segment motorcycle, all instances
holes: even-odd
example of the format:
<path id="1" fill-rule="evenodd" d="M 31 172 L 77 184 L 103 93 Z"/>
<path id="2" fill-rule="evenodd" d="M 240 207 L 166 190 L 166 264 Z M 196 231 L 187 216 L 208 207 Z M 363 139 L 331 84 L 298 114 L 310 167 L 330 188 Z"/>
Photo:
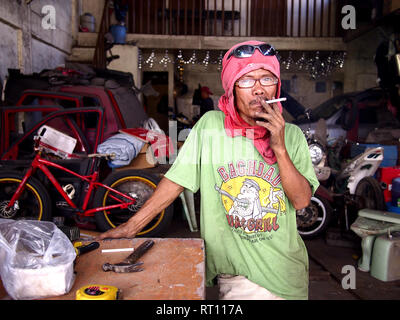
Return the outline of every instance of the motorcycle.
<path id="1" fill-rule="evenodd" d="M 320 185 L 311 199 L 309 206 L 296 212 L 298 231 L 302 238 L 307 239 L 314 238 L 324 233 L 332 222 L 336 222 L 346 230 L 350 230 L 351 219 L 355 219 L 356 215 L 352 214 L 362 208 L 368 208 L 385 211 L 386 207 L 380 183 L 373 177 L 383 159 L 383 148 L 379 147 L 366 149 L 363 153 L 352 159 L 344 166 L 340 165 L 339 158 L 340 151 L 345 144 L 344 139 L 338 139 L 332 143 L 327 142 L 326 125 L 323 119 L 318 123 L 314 134 L 309 127 L 304 133 L 309 146 L 310 154 L 314 169 Z M 308 109 L 305 114 L 310 119 Z"/>

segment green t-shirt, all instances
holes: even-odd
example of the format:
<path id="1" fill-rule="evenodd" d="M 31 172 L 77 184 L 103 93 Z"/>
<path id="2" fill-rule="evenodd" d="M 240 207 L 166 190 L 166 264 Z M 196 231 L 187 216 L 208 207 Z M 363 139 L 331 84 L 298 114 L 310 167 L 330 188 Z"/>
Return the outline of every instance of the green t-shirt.
<path id="1" fill-rule="evenodd" d="M 280 182 L 278 164 L 268 165 L 254 146 L 251 140 L 242 136 L 230 137 L 224 131 L 224 114 L 219 111 L 209 111 L 195 125 L 181 149 L 174 163 L 165 176 L 172 181 L 194 192 L 201 191 L 201 212 L 200 223 L 201 237 L 205 240 L 206 258 L 206 284 L 210 287 L 215 276 L 222 273 L 246 276 L 250 280 L 267 289 L 274 294 L 286 299 L 308 299 L 308 257 L 305 245 L 297 231 L 295 210 L 286 197 Z M 295 167 L 309 181 L 313 194 L 319 185 L 311 161 L 306 140 L 300 128 L 292 124 L 285 123 L 285 142 L 288 153 Z"/>

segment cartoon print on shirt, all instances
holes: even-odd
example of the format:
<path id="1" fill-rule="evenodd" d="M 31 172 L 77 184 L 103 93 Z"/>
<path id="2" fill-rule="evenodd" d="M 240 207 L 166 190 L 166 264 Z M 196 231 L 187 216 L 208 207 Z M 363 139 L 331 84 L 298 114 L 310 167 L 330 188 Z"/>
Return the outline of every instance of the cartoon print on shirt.
<path id="1" fill-rule="evenodd" d="M 240 193 L 235 198 L 215 185 L 215 189 L 222 194 L 229 197 L 233 202 L 232 206 L 228 213 L 228 214 L 233 215 L 237 215 L 241 218 L 249 219 L 251 218 L 256 219 L 260 219 L 264 216 L 266 212 L 278 213 L 278 210 L 272 208 L 262 207 L 259 196 L 260 187 L 256 181 L 246 178 L 242 185 L 240 189 Z"/>
<path id="2" fill-rule="evenodd" d="M 280 180 L 279 176 L 274 176 L 275 170 L 272 166 L 263 174 L 265 166 L 261 161 L 257 171 L 254 163 L 254 170 L 241 170 L 241 174 L 235 174 L 236 172 L 232 171 L 233 163 L 228 165 L 229 171 L 225 171 L 224 167 L 220 167 L 218 171 L 223 180 L 221 187 L 214 186 L 215 190 L 221 194 L 222 203 L 226 211 L 227 224 L 234 229 L 241 229 L 247 233 L 273 232 L 279 230 L 278 216 L 286 213 L 285 197 L 284 193 L 279 184 Z M 237 167 L 245 161 L 238 161 Z"/>
<path id="3" fill-rule="evenodd" d="M 269 196 L 270 206 L 273 207 L 276 205 L 280 206 L 280 205 L 284 198 L 284 194 L 283 190 L 279 189 L 280 190 L 273 190 L 271 191 Z"/>

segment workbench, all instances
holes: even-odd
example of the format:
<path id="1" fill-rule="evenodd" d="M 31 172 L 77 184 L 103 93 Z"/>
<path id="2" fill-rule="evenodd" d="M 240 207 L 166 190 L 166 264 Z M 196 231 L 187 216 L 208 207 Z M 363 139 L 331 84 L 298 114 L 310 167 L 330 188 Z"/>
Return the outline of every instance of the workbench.
<path id="1" fill-rule="evenodd" d="M 99 241 L 100 248 L 77 257 L 75 267 L 76 277 L 72 288 L 68 294 L 49 298 L 51 300 L 75 300 L 76 291 L 80 288 L 92 284 L 97 284 L 114 286 L 122 290 L 122 300 L 205 300 L 205 258 L 204 243 L 202 239 L 171 238 L 137 238 L 133 239 L 116 239 Z M 143 242 L 150 239 L 155 242 L 152 248 L 139 259 L 143 264 L 143 271 L 139 272 L 127 273 L 104 272 L 101 267 L 105 262 L 118 263 L 125 259 L 131 252 L 118 252 L 102 253 L 102 249 L 111 249 L 137 247 Z M 0 293 L 0 299 L 4 297 L 5 292 L 1 284 Z"/>

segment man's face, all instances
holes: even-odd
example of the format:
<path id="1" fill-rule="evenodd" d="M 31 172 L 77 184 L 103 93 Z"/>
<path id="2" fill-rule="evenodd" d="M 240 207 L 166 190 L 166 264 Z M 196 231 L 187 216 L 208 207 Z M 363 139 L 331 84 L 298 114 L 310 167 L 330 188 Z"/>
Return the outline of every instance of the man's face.
<path id="1" fill-rule="evenodd" d="M 256 126 L 256 112 L 260 112 L 264 111 L 262 105 L 257 101 L 257 97 L 261 97 L 266 100 L 274 99 L 276 94 L 277 85 L 267 86 L 262 86 L 260 82 L 256 81 L 255 85 L 251 88 L 239 88 L 236 84 L 234 89 L 235 93 L 235 103 L 239 114 L 243 120 L 247 123 L 252 126 Z M 248 73 L 244 75 L 238 80 L 243 79 L 260 79 L 266 77 L 275 77 L 271 72 L 264 69 L 258 69 Z"/>

